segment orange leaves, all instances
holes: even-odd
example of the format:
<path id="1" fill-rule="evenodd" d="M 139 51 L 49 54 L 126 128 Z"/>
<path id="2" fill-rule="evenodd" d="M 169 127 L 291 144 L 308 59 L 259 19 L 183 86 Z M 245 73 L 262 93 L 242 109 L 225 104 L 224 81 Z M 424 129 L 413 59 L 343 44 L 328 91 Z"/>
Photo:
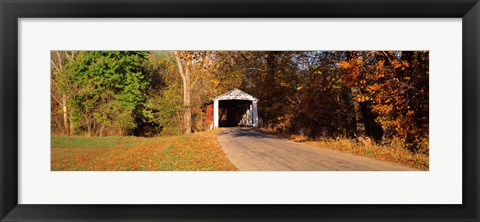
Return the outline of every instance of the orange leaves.
<path id="1" fill-rule="evenodd" d="M 361 52 L 357 53 L 351 58 L 345 61 L 339 62 L 338 65 L 342 72 L 342 81 L 349 87 L 358 87 L 360 91 L 359 95 L 354 98 L 357 102 L 366 102 L 373 112 L 377 115 L 376 122 L 380 124 L 385 132 L 388 132 L 390 139 L 396 137 L 402 141 L 408 147 L 413 150 L 428 150 L 428 59 L 429 53 L 420 51 L 406 51 L 402 52 L 384 51 L 378 51 L 374 52 Z"/>
<path id="2" fill-rule="evenodd" d="M 338 67 L 341 69 L 348 69 L 352 68 L 352 64 L 348 61 L 343 61 L 345 60 L 341 61 L 338 63 Z"/>
<path id="3" fill-rule="evenodd" d="M 326 140 L 318 141 L 306 140 L 305 143 L 326 149 L 338 150 L 360 156 L 365 156 L 381 160 L 404 165 L 422 170 L 429 170 L 429 159 L 428 155 L 416 153 L 414 153 L 403 148 L 394 143 L 388 146 L 380 146 L 375 144 L 367 146 L 361 145 L 362 144 L 353 143 L 348 139 L 340 138 L 335 139 L 337 140 Z"/>
<path id="4" fill-rule="evenodd" d="M 391 63 L 391 65 L 394 66 L 392 67 L 396 69 L 402 66 L 398 59 L 394 59 Z"/>
<path id="5" fill-rule="evenodd" d="M 367 85 L 367 90 L 372 91 L 377 91 L 381 89 L 381 86 L 379 84 L 375 83 L 374 85 L 368 86 Z"/>
<path id="6" fill-rule="evenodd" d="M 406 115 L 407 118 L 410 118 L 414 116 L 415 114 L 416 113 L 412 110 L 409 110 Z"/>
<path id="7" fill-rule="evenodd" d="M 359 102 L 363 102 L 371 100 L 373 98 L 369 98 L 371 97 L 364 95 L 359 95 L 361 94 L 357 95 L 357 101 Z"/>
<path id="8" fill-rule="evenodd" d="M 339 69 L 344 71 L 346 73 L 345 74 L 341 76 L 342 81 L 349 87 L 365 85 L 367 81 L 363 77 L 364 74 L 362 70 L 365 65 L 364 60 L 358 57 L 355 57 L 349 60 L 343 60 L 337 63 L 337 65 Z"/>
<path id="9" fill-rule="evenodd" d="M 93 147 L 69 148 L 52 147 L 51 152 L 51 169 L 55 171 L 148 171 L 154 171 L 163 170 L 167 171 L 190 170 L 236 170 L 236 167 L 229 162 L 216 140 L 215 131 L 208 131 L 189 135 L 177 136 L 170 136 L 151 138 L 129 137 L 117 137 L 116 140 L 129 141 L 127 144 L 121 143 L 114 143 L 114 147 L 102 148 L 102 143 L 110 142 L 97 138 L 81 138 L 96 146 Z M 56 137 L 52 137 L 52 141 L 56 142 L 60 138 Z M 73 138 L 61 138 L 64 140 L 76 140 Z M 70 143 L 73 147 L 74 143 Z"/>
<path id="10" fill-rule="evenodd" d="M 387 104 L 389 105 L 380 104 L 382 105 L 377 105 L 373 106 L 372 111 L 379 113 L 386 114 L 390 113 L 393 109 L 394 108 L 392 104 Z"/>
<path id="11" fill-rule="evenodd" d="M 386 60 L 381 60 L 375 64 L 377 70 L 378 69 L 382 69 L 384 67 L 385 61 Z"/>

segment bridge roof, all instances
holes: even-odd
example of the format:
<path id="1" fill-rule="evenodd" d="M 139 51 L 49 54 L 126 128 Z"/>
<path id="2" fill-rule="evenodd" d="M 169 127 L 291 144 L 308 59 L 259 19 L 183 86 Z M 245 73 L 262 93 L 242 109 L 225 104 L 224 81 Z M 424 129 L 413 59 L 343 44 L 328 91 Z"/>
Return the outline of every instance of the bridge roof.
<path id="1" fill-rule="evenodd" d="M 213 99 L 214 101 L 217 100 L 245 100 L 258 101 L 258 99 L 249 94 L 246 93 L 241 90 L 235 88 Z"/>

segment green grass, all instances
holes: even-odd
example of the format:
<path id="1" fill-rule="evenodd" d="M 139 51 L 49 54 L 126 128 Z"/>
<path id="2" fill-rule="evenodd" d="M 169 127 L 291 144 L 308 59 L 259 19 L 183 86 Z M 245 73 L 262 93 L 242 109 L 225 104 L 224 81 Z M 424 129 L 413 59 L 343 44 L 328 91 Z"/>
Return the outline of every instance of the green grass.
<path id="1" fill-rule="evenodd" d="M 64 137 L 51 136 L 51 169 L 54 171 L 168 171 L 229 170 L 236 170 L 236 168 L 226 157 L 216 140 L 215 131 L 205 132 L 179 136 L 172 136 L 148 138 L 138 137 Z"/>
<path id="2" fill-rule="evenodd" d="M 122 137 L 78 137 L 56 136 L 52 136 L 51 142 L 51 146 L 55 148 L 108 148 L 121 146 L 124 147 L 130 147 L 136 145 L 140 145 L 154 143 L 166 138 L 159 137 L 155 138 L 148 138 L 128 136 Z"/>

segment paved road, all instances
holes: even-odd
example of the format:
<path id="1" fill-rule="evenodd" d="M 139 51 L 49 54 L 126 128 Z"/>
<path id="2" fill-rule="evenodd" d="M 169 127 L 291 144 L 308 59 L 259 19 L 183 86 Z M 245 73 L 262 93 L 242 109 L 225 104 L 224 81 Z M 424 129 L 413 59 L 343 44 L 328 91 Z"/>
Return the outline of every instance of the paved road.
<path id="1" fill-rule="evenodd" d="M 385 162 L 363 157 L 355 156 L 350 154 L 332 150 L 319 148 L 304 144 L 294 142 L 258 132 L 250 129 L 234 128 L 226 128 L 218 133 L 218 140 L 230 161 L 237 166 L 240 170 L 251 171 L 345 171 L 396 171 L 413 170 L 413 169 Z"/>

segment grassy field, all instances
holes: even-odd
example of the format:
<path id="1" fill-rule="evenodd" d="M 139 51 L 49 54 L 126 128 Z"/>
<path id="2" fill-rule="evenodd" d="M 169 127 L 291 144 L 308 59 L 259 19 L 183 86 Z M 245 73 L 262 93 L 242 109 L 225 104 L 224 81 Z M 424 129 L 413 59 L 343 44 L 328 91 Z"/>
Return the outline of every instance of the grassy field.
<path id="1" fill-rule="evenodd" d="M 216 139 L 214 130 L 187 135 L 177 136 L 169 136 L 149 138 L 139 137 L 61 137 L 53 136 L 51 140 L 52 145 L 51 150 L 51 170 L 54 171 L 191 171 L 215 171 L 238 170 L 226 157 Z"/>

